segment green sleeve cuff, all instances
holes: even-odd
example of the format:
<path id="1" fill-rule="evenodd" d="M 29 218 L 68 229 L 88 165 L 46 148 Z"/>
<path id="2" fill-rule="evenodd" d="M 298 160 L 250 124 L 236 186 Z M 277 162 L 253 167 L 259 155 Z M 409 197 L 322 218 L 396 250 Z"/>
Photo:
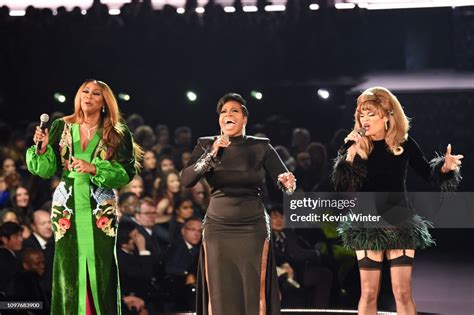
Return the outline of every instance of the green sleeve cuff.
<path id="1" fill-rule="evenodd" d="M 91 162 L 96 168 L 96 174 L 90 176 L 91 182 L 97 186 L 112 189 L 117 189 L 129 183 L 130 178 L 124 167 L 120 163 L 113 161 L 103 160 L 96 156 Z"/>
<path id="2" fill-rule="evenodd" d="M 36 153 L 36 148 L 34 145 L 29 148 L 26 153 L 26 162 L 28 170 L 34 175 L 36 175 L 46 179 L 51 177 L 55 174 L 57 169 L 57 165 L 56 156 L 52 147 L 48 143 L 45 153 L 41 154 L 41 155 Z"/>

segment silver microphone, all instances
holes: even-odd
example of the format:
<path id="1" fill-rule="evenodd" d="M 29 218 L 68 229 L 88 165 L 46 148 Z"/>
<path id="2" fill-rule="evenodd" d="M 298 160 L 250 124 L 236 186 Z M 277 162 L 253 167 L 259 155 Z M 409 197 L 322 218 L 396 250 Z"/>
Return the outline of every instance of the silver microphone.
<path id="1" fill-rule="evenodd" d="M 40 117 L 40 124 L 39 126 L 44 133 L 45 131 L 47 122 L 49 121 L 49 115 L 45 113 L 43 113 Z M 40 153 L 39 152 L 41 149 L 42 145 L 42 141 L 38 141 L 38 142 L 36 145 L 36 153 Z"/>

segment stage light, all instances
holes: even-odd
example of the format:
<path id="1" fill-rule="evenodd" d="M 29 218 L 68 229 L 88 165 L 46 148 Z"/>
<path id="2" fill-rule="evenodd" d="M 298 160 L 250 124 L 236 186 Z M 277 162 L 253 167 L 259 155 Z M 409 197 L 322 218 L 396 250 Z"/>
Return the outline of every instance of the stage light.
<path id="1" fill-rule="evenodd" d="M 195 10 L 195 12 L 201 14 L 205 12 L 205 8 L 203 7 L 197 7 Z"/>
<path id="2" fill-rule="evenodd" d="M 120 9 L 109 9 L 109 15 L 120 15 L 120 11 L 121 13 Z"/>
<path id="3" fill-rule="evenodd" d="M 25 10 L 11 10 L 9 13 L 10 16 L 25 16 L 26 12 Z"/>
<path id="4" fill-rule="evenodd" d="M 317 93 L 320 98 L 326 100 L 330 97 L 330 94 L 328 90 L 324 89 L 320 89 L 322 88 L 318 89 Z"/>
<path id="5" fill-rule="evenodd" d="M 54 94 L 54 98 L 57 102 L 62 103 L 64 103 L 66 101 L 66 97 L 62 94 L 60 93 L 56 93 Z"/>
<path id="6" fill-rule="evenodd" d="M 226 6 L 225 8 L 224 6 L 224 11 L 228 13 L 232 13 L 236 12 L 236 11 L 235 7 L 231 6 Z"/>
<path id="7" fill-rule="evenodd" d="M 185 13 L 185 9 L 183 8 L 177 8 L 177 13 L 180 14 L 184 14 Z"/>
<path id="8" fill-rule="evenodd" d="M 261 92 L 254 90 L 251 91 L 251 96 L 256 99 L 259 100 L 261 100 L 263 98 L 263 94 Z"/>
<path id="9" fill-rule="evenodd" d="M 354 9 L 355 7 L 355 3 L 336 3 L 335 5 L 336 9 Z"/>
<path id="10" fill-rule="evenodd" d="M 197 100 L 197 94 L 192 91 L 188 91 L 186 94 L 187 97 L 189 101 L 194 102 Z"/>
<path id="11" fill-rule="evenodd" d="M 118 97 L 120 97 L 118 98 L 125 101 L 129 101 L 131 99 L 129 94 L 123 93 L 119 93 Z"/>
<path id="12" fill-rule="evenodd" d="M 317 4 L 310 4 L 309 9 L 312 10 L 318 10 L 319 9 L 319 5 Z"/>
<path id="13" fill-rule="evenodd" d="M 87 14 L 87 10 L 83 9 L 82 11 L 81 9 L 81 13 L 82 15 L 86 15 Z"/>
<path id="14" fill-rule="evenodd" d="M 257 6 L 244 6 L 243 9 L 244 12 L 257 12 L 258 10 Z"/>
<path id="15" fill-rule="evenodd" d="M 265 11 L 270 12 L 285 11 L 286 8 L 285 5 L 266 5 L 265 7 Z"/>

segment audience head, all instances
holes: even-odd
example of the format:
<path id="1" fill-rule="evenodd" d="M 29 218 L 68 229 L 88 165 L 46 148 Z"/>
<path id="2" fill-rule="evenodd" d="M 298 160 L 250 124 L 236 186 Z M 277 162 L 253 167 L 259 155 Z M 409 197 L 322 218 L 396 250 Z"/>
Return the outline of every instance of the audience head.
<path id="1" fill-rule="evenodd" d="M 271 221 L 271 226 L 273 231 L 278 232 L 282 231 L 285 227 L 285 218 L 283 212 L 283 210 L 281 206 L 274 206 L 269 210 Z"/>
<path id="2" fill-rule="evenodd" d="M 201 240 L 202 232 L 202 224 L 200 219 L 193 217 L 192 217 L 186 221 L 183 226 L 181 230 L 182 235 L 184 240 L 194 246 L 199 244 Z"/>
<path id="3" fill-rule="evenodd" d="M 125 192 L 120 194 L 118 201 L 118 206 L 120 210 L 120 212 L 129 215 L 133 216 L 139 204 L 139 199 L 137 195 L 133 192 Z"/>
<path id="4" fill-rule="evenodd" d="M 157 215 L 156 206 L 152 198 L 144 197 L 146 198 L 141 199 L 139 205 L 140 206 L 136 209 L 138 210 L 135 214 L 135 218 L 137 222 L 141 225 L 146 228 L 150 228 L 151 230 L 155 224 L 155 219 Z"/>
<path id="5" fill-rule="evenodd" d="M 20 251 L 22 248 L 23 238 L 22 234 L 24 229 L 18 223 L 12 222 L 4 222 L 0 227 L 0 234 L 1 244 L 3 247 L 12 251 Z"/>
<path id="6" fill-rule="evenodd" d="M 178 221 L 182 220 L 183 222 L 192 217 L 193 215 L 194 210 L 193 206 L 193 202 L 191 198 L 183 197 L 182 198 L 178 198 L 178 199 L 175 205 L 176 216 Z"/>
<path id="7" fill-rule="evenodd" d="M 45 271 L 45 261 L 43 253 L 41 250 L 34 248 L 27 248 L 23 251 L 22 256 L 22 265 L 24 270 L 33 272 L 39 276 L 43 275 Z"/>
<path id="8" fill-rule="evenodd" d="M 46 241 L 50 239 L 53 235 L 52 224 L 49 211 L 44 210 L 40 209 L 31 213 L 30 218 L 30 224 L 32 231 L 38 235 Z"/>

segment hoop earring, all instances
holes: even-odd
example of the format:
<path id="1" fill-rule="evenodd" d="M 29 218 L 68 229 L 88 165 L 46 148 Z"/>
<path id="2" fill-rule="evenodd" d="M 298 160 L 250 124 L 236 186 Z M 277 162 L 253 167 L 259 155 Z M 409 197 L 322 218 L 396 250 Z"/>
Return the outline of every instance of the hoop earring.
<path id="1" fill-rule="evenodd" d="M 384 124 L 385 124 L 385 130 L 388 130 L 388 123 L 386 120 Z"/>

